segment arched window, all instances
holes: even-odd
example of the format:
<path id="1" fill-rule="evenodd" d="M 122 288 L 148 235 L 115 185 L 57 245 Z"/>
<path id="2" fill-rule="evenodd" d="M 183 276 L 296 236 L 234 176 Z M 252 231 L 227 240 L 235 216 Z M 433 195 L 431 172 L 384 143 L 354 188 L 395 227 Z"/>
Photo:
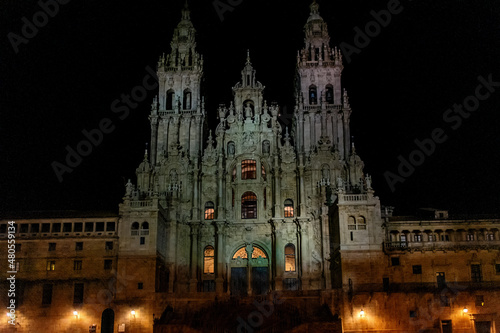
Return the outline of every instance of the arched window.
<path id="1" fill-rule="evenodd" d="M 295 246 L 292 244 L 287 244 L 285 247 L 285 271 L 288 272 L 294 272 L 296 271 L 295 254 Z"/>
<path id="2" fill-rule="evenodd" d="M 253 246 L 252 258 L 256 259 L 257 258 L 261 257 L 262 258 L 267 258 L 267 257 L 264 251 L 261 249 L 257 247 Z"/>
<path id="3" fill-rule="evenodd" d="M 241 211 L 241 218 L 244 219 L 253 219 L 257 218 L 257 198 L 255 194 L 255 193 L 248 191 L 249 192 L 245 192 L 242 196 Z"/>
<path id="4" fill-rule="evenodd" d="M 270 144 L 269 140 L 264 140 L 262 143 L 262 153 L 265 154 L 269 154 L 270 152 Z"/>
<path id="5" fill-rule="evenodd" d="M 145 221 L 141 225 L 140 234 L 143 235 L 149 235 L 149 223 Z"/>
<path id="6" fill-rule="evenodd" d="M 243 259 L 247 259 L 248 257 L 248 255 L 246 251 L 245 247 L 243 247 L 236 251 L 232 258 L 235 259 L 237 259 L 239 257 Z"/>
<path id="7" fill-rule="evenodd" d="M 241 165 L 242 172 L 241 179 L 243 180 L 252 179 L 256 179 L 256 161 L 254 160 L 242 160 Z"/>
<path id="8" fill-rule="evenodd" d="M 366 230 L 366 221 L 365 217 L 361 216 L 358 219 L 358 230 Z"/>
<path id="9" fill-rule="evenodd" d="M 332 104 L 334 103 L 333 96 L 333 86 L 329 84 L 329 85 L 326 86 L 326 97 L 325 95 L 326 103 L 328 104 Z"/>
<path id="10" fill-rule="evenodd" d="M 355 217 L 351 216 L 349 216 L 348 219 L 348 230 L 356 230 L 356 221 Z"/>
<path id="11" fill-rule="evenodd" d="M 131 234 L 132 236 L 140 234 L 139 233 L 139 223 L 137 222 L 133 222 L 131 226 Z"/>
<path id="12" fill-rule="evenodd" d="M 265 182 L 266 178 L 267 180 L 265 167 L 262 163 L 261 166 L 261 172 L 262 180 L 264 180 Z"/>
<path id="13" fill-rule="evenodd" d="M 293 217 L 294 215 L 294 208 L 293 201 L 290 199 L 286 199 L 284 202 L 284 217 Z"/>
<path id="14" fill-rule="evenodd" d="M 205 220 L 213 220 L 214 218 L 215 212 L 214 207 L 214 203 L 210 201 L 205 203 L 205 210 L 204 217 L 205 215 Z"/>
<path id="15" fill-rule="evenodd" d="M 190 110 L 191 108 L 192 95 L 190 90 L 189 89 L 185 89 L 183 95 L 183 110 Z"/>
<path id="16" fill-rule="evenodd" d="M 317 103 L 317 89 L 315 85 L 311 85 L 309 88 L 309 104 L 312 105 L 316 105 Z"/>
<path id="17" fill-rule="evenodd" d="M 232 181 L 234 182 L 236 179 L 236 165 L 233 169 L 232 176 Z"/>
<path id="18" fill-rule="evenodd" d="M 204 254 L 204 274 L 212 274 L 214 273 L 215 261 L 214 256 L 215 252 L 213 247 L 209 245 L 210 246 L 205 247 Z"/>
<path id="19" fill-rule="evenodd" d="M 166 106 L 166 110 L 173 110 L 174 94 L 175 96 L 173 89 L 172 91 L 171 89 L 167 91 Z"/>

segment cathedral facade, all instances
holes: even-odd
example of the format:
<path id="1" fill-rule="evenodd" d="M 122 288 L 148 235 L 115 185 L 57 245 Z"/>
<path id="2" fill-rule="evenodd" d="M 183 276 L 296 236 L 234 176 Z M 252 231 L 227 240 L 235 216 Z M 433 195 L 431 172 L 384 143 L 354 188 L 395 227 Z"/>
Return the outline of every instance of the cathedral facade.
<path id="1" fill-rule="evenodd" d="M 281 106 L 265 102 L 263 83 L 259 82 L 249 54 L 242 61 L 241 80 L 232 87 L 233 99 L 213 110 L 205 110 L 202 84 L 205 62 L 196 47 L 195 31 L 187 5 L 173 34 L 170 53 L 160 56 L 157 68 L 159 90 L 150 111 L 151 141 L 133 181 L 128 180 L 118 216 L 91 216 L 17 220 L 16 235 L 24 250 L 19 249 L 19 280 L 23 297 L 17 311 L 18 327 L 0 326 L 7 331 L 24 332 L 218 332 L 497 332 L 500 307 L 500 223 L 499 219 L 464 221 L 441 215 L 416 219 L 393 217 L 391 207 L 382 207 L 374 193 L 370 176 L 363 173 L 363 163 L 350 139 L 350 100 L 340 80 L 343 68 L 341 52 L 331 46 L 327 25 L 319 13 L 318 3 L 313 2 L 304 29 L 304 47 L 291 57 L 296 57 L 295 105 L 292 125 L 283 127 L 279 120 Z M 0 242 L 6 241 L 8 221 L 0 221 Z M 217 128 L 208 129 L 208 116 L 217 116 Z"/>

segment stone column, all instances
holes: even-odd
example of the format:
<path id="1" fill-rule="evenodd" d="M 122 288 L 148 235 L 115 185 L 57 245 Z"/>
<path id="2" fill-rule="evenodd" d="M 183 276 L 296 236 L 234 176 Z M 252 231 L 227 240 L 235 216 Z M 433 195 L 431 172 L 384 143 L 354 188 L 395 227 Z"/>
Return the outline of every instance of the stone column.
<path id="1" fill-rule="evenodd" d="M 306 215 L 306 201 L 305 197 L 304 178 L 304 164 L 303 162 L 304 158 L 303 154 L 299 154 L 299 165 L 298 169 L 299 185 L 299 195 L 300 213 L 299 217 L 305 217 Z"/>
<path id="2" fill-rule="evenodd" d="M 300 241 L 300 275 L 302 283 L 302 290 L 309 290 L 310 275 L 309 268 L 311 260 L 311 255 L 312 257 L 311 251 L 309 247 L 309 241 L 308 237 L 309 231 L 309 223 L 305 221 L 301 221 L 297 223 L 299 224 L 298 234 Z"/>
<path id="3" fill-rule="evenodd" d="M 158 129 L 158 117 L 156 116 L 152 116 L 150 117 L 151 125 L 151 145 L 150 150 L 151 160 L 151 164 L 153 167 L 156 165 L 157 155 L 157 149 Z"/>
<path id="4" fill-rule="evenodd" d="M 223 295 L 223 285 L 224 279 L 223 281 L 224 258 L 224 246 L 223 242 L 224 230 L 223 231 L 224 226 L 224 222 L 220 221 L 215 222 L 217 238 L 216 241 L 216 261 L 215 265 L 216 273 L 216 277 L 215 281 L 216 285 L 216 291 L 217 295 Z"/>
<path id="5" fill-rule="evenodd" d="M 344 142 L 346 159 L 349 154 L 350 148 L 350 127 L 349 122 L 351 110 L 344 110 L 344 116 L 343 120 L 344 126 Z"/>
<path id="6" fill-rule="evenodd" d="M 344 147 L 344 136 L 342 114 L 343 113 L 339 112 L 337 114 L 337 130 L 338 146 L 339 152 L 343 159 L 346 159 L 346 155 Z"/>
<path id="7" fill-rule="evenodd" d="M 251 281 L 252 273 L 252 261 L 253 245 L 251 244 L 247 244 L 246 246 L 246 250 L 248 258 L 247 263 L 247 291 L 249 296 L 253 295 L 252 294 L 252 285 Z"/>
<path id="8" fill-rule="evenodd" d="M 273 219 L 272 224 L 273 222 L 275 241 L 275 247 L 274 252 L 275 250 L 276 269 L 275 286 L 275 290 L 283 290 L 283 279 L 285 259 L 284 258 L 284 246 L 285 246 L 283 238 L 283 233 L 285 226 L 282 220 Z"/>
<path id="9" fill-rule="evenodd" d="M 275 206 L 274 213 L 274 217 L 279 218 L 281 217 L 281 206 L 282 208 L 281 201 L 281 175 L 280 168 L 278 160 L 278 156 L 276 154 L 275 159 L 274 168 L 275 192 L 275 197 L 274 208 Z"/>
<path id="10" fill-rule="evenodd" d="M 197 288 L 198 282 L 197 278 L 198 266 L 198 244 L 199 226 L 198 222 L 191 225 L 191 273 L 190 286 L 189 288 L 190 292 L 197 292 Z"/>

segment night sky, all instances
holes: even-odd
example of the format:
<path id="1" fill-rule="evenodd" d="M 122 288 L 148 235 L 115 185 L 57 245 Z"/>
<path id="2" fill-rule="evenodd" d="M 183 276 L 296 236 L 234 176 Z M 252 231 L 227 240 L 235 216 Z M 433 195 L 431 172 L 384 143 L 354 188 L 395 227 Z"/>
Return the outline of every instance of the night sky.
<path id="1" fill-rule="evenodd" d="M 66 1 L 38 28 L 38 32 L 18 45 L 17 54 L 8 38 L 10 31 L 20 37 L 26 21 L 33 22 L 33 17 L 43 20 L 37 13 L 42 10 L 37 1 L 4 0 L 0 5 L 0 218 L 7 218 L 11 211 L 62 210 L 117 211 L 127 178 L 134 179 L 136 168 L 143 158 L 145 145 L 150 139 L 149 113 L 154 91 L 123 120 L 111 111 L 112 102 L 138 85 L 148 73 L 145 67 L 155 68 L 159 55 L 168 52 L 173 31 L 180 19 L 184 1 Z M 352 108 L 351 129 L 358 153 L 365 162 L 365 171 L 373 176 L 373 186 L 383 205 L 395 205 L 397 214 L 408 214 L 420 207 L 436 207 L 459 213 L 498 213 L 500 200 L 500 137 L 500 2 L 492 0 L 475 1 L 463 0 L 401 0 L 399 14 L 392 14 L 390 23 L 344 60 L 343 86 L 348 91 Z M 297 50 L 303 47 L 303 27 L 309 15 L 309 1 L 232 0 L 233 6 L 222 14 L 222 21 L 211 0 L 190 0 L 191 17 L 197 32 L 197 50 L 204 55 L 206 110 L 213 129 L 218 103 L 229 103 L 232 97 L 232 87 L 239 79 L 249 49 L 258 80 L 265 86 L 265 100 L 279 103 L 284 114 L 293 112 L 293 85 Z M 374 19 L 370 12 L 386 9 L 392 1 L 329 0 L 320 2 L 320 14 L 328 24 L 332 45 L 355 45 L 356 27 L 362 30 Z M 81 131 L 96 129 L 103 118 L 110 118 L 115 130 L 104 135 L 101 143 L 59 182 L 52 168 L 53 161 L 64 163 L 67 145 L 73 148 L 85 138 Z M 434 152 L 391 190 L 386 179 L 386 171 L 398 174 L 399 156 L 406 159 L 418 148 L 414 141 L 432 138 L 434 129 L 441 129 L 446 141 L 436 144 Z M 489 97 L 479 102 L 479 107 L 466 118 L 447 111 L 456 104 L 473 101 L 481 76 L 487 80 L 489 75 L 493 83 Z M 456 117 L 445 122 L 443 116 L 452 114 Z M 481 95 L 489 91 L 482 87 Z"/>

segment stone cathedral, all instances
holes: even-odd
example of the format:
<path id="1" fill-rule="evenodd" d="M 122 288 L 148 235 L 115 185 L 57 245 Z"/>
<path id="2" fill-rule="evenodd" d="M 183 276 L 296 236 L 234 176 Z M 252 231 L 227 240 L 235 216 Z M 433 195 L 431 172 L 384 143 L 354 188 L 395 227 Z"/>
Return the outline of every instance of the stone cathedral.
<path id="1" fill-rule="evenodd" d="M 122 221 L 120 250 L 134 256 L 151 256 L 151 266 L 167 281 L 156 281 L 170 292 L 213 292 L 230 295 L 261 295 L 273 290 L 308 290 L 331 289 L 337 270 L 333 258 L 338 252 L 340 235 L 362 243 L 377 240 L 380 235 L 369 237 L 371 225 L 380 220 L 379 201 L 373 195 L 369 177 L 363 175 L 363 163 L 351 143 L 349 130 L 351 109 L 346 91 L 341 87 L 342 59 L 339 50 L 331 48 L 327 26 L 319 14 L 318 5 L 314 3 L 305 27 L 305 46 L 297 55 L 296 101 L 293 126 L 284 128 L 278 120 L 280 105 L 268 105 L 264 97 L 265 85 L 258 81 L 257 70 L 253 68 L 249 53 L 242 65 L 241 80 L 232 87 L 234 99 L 214 110 L 205 110 L 200 86 L 203 73 L 203 57 L 196 50 L 195 32 L 187 7 L 182 10 L 182 20 L 174 31 L 170 53 L 161 57 L 158 63 L 159 91 L 149 117 L 151 125 L 151 148 L 137 170 L 137 184 L 127 183 L 127 192 L 120 210 Z M 345 204 L 336 212 L 332 212 L 331 205 L 340 195 L 352 194 L 361 200 L 353 205 Z M 216 129 L 207 131 L 206 118 L 216 113 L 219 120 Z M 123 270 L 137 269 L 138 265 L 132 257 Z M 355 215 L 351 226 L 344 225 L 348 214 Z M 342 228 L 331 226 L 334 219 L 340 219 Z M 142 236 L 146 228 L 149 235 Z"/>
<path id="2" fill-rule="evenodd" d="M 7 297 L 0 298 L 0 305 L 7 307 L 9 321 L 16 319 L 15 325 L 0 321 L 0 331 L 12 333 L 50 332 L 93 333 L 254 332 L 489 333 L 500 332 L 500 218 L 456 219 L 445 210 L 425 209 L 425 215 L 393 217 L 393 207 L 381 206 L 350 137 L 351 106 L 340 79 L 343 68 L 341 51 L 331 46 L 328 29 L 314 0 L 304 27 L 304 47 L 289 57 L 296 57 L 295 104 L 292 123 L 287 127 L 280 122 L 281 106 L 266 102 L 264 84 L 259 81 L 249 53 L 241 55 L 241 79 L 232 86 L 233 98 L 212 111 L 205 108 L 203 92 L 204 59 L 196 47 L 196 35 L 187 4 L 173 33 L 170 52 L 161 56 L 156 67 L 160 86 L 150 111 L 151 141 L 136 171 L 137 178 L 128 181 L 118 215 L 100 215 L 92 211 L 78 216 L 59 214 L 0 220 L 0 247 L 6 249 L 14 233 L 16 260 L 9 268 L 16 271 L 16 310 L 8 309 Z M 5 269 L 0 274 L 0 293 L 7 296 L 11 283 Z M 216 119 L 218 124 L 209 130 L 208 118 Z M 0 260 L 8 262 L 7 251 L 0 251 Z"/>

